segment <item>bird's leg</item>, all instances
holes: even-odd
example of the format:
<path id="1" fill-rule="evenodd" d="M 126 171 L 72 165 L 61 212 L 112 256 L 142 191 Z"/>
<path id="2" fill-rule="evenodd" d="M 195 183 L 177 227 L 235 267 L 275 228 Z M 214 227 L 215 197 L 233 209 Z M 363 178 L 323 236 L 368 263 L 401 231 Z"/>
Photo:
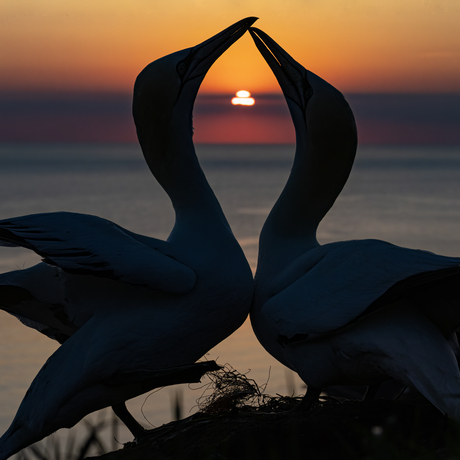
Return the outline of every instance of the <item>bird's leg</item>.
<path id="1" fill-rule="evenodd" d="M 163 369 L 144 369 L 117 374 L 104 382 L 111 387 L 116 387 L 135 388 L 138 395 L 156 388 L 183 383 L 200 382 L 201 378 L 205 373 L 222 369 L 213 361 L 205 361 L 192 364 Z M 114 412 L 122 421 L 137 440 L 141 439 L 146 431 L 134 418 L 129 412 L 124 402 L 111 406 Z"/>
<path id="2" fill-rule="evenodd" d="M 146 431 L 135 419 L 128 410 L 126 406 L 125 401 L 112 406 L 114 412 L 126 426 L 133 435 L 135 439 L 139 440 L 144 435 Z"/>
<path id="3" fill-rule="evenodd" d="M 306 393 L 303 398 L 292 410 L 294 412 L 306 411 L 310 409 L 314 403 L 318 401 L 321 391 L 321 389 L 309 386 Z"/>

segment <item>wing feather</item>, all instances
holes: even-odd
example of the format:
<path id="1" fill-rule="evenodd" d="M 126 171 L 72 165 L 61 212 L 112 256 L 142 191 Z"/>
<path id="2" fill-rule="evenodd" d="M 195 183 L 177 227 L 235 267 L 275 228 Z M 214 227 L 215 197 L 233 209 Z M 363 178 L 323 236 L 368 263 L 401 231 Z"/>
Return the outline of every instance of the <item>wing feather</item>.
<path id="1" fill-rule="evenodd" d="M 384 304 L 397 299 L 410 290 L 445 276 L 450 276 L 453 272 L 459 272 L 460 258 L 444 257 L 425 251 L 402 248 L 382 241 L 374 240 L 362 240 L 333 243 L 312 249 L 295 262 L 295 268 L 291 269 L 291 275 L 303 273 L 264 304 L 263 311 L 276 325 L 280 335 L 285 340 L 298 336 L 329 333 L 347 325 L 364 314 L 370 313 Z"/>
<path id="2" fill-rule="evenodd" d="M 41 256 L 46 263 L 57 266 L 68 273 L 97 276 L 119 280 L 131 284 L 172 293 L 181 294 L 189 292 L 195 284 L 196 278 L 194 271 L 165 253 L 168 243 L 152 238 L 138 236 L 107 220 L 94 216 L 76 213 L 58 212 L 24 216 L 0 221 L 0 245 L 9 246 L 21 246 L 32 250 Z"/>

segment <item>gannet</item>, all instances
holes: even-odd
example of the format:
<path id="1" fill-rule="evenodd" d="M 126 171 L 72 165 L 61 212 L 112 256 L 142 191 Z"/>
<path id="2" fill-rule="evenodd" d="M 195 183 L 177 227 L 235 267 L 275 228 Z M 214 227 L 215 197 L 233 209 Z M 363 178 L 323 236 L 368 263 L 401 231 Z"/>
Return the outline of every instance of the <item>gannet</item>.
<path id="1" fill-rule="evenodd" d="M 331 385 L 371 385 L 392 378 L 416 388 L 443 413 L 460 421 L 460 373 L 454 353 L 459 348 L 454 331 L 460 324 L 460 258 L 439 256 L 429 252 L 399 247 L 387 242 L 372 239 L 337 242 L 321 245 L 317 241 L 317 227 L 333 204 L 346 182 L 353 164 L 357 145 L 357 132 L 353 113 L 342 94 L 327 82 L 303 67 L 265 33 L 253 27 L 250 32 L 259 50 L 276 77 L 283 91 L 296 131 L 296 149 L 292 170 L 285 187 L 266 220 L 260 235 L 254 297 L 250 317 L 256 336 L 265 349 L 282 363 L 299 374 L 309 388 L 300 406 L 306 409 L 319 395 L 321 390 Z"/>
<path id="2" fill-rule="evenodd" d="M 102 218 L 88 215 L 62 212 L 24 216 L 0 221 L 0 239 L 3 246 L 20 246 L 33 250 L 43 258 L 43 262 L 31 268 L 0 275 L 0 307 L 62 344 L 41 369 L 28 390 L 10 427 L 0 440 L 0 459 L 4 460 L 25 447 L 64 427 L 70 428 L 90 412 L 112 405 L 136 434 L 139 427 L 123 405 L 125 401 L 157 387 L 199 379 L 204 372 L 214 368 L 212 363 L 194 364 L 199 358 L 241 326 L 248 316 L 253 292 L 253 278 L 249 265 L 197 160 L 192 139 L 192 111 L 195 98 L 205 74 L 217 58 L 247 31 L 256 18 L 245 18 L 197 46 L 168 55 L 151 63 L 138 76 L 134 87 L 133 115 L 141 148 L 152 173 L 170 197 L 176 216 L 175 224 L 167 241 L 136 234 Z"/>

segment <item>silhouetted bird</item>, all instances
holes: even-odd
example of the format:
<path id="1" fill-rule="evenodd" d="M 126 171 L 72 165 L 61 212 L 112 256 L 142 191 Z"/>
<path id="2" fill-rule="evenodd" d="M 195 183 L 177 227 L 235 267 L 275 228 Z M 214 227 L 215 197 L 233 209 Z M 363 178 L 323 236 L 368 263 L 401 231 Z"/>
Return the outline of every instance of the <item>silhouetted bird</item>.
<path id="1" fill-rule="evenodd" d="M 111 405 L 137 437 L 143 430 L 127 411 L 123 402 L 156 387 L 198 380 L 204 372 L 217 368 L 214 362 L 194 364 L 196 360 L 238 328 L 248 315 L 253 292 L 253 282 L 250 268 L 199 165 L 192 140 L 192 109 L 197 92 L 208 69 L 225 50 L 243 35 L 256 18 L 246 18 L 201 44 L 166 56 L 148 65 L 138 76 L 134 89 L 133 114 L 141 147 L 150 170 L 170 197 L 176 213 L 175 225 L 167 241 L 135 234 L 99 217 L 69 213 L 39 214 L 0 221 L 0 238 L 5 246 L 22 246 L 38 253 L 45 262 L 28 269 L 0 275 L 0 303 L 2 308 L 18 317 L 26 324 L 63 343 L 44 365 L 31 385 L 10 427 L 0 440 L 0 459 L 4 459 L 62 427 L 71 427 L 87 414 Z"/>
<path id="2" fill-rule="evenodd" d="M 352 111 L 341 93 L 328 83 L 299 64 L 265 33 L 257 29 L 249 29 L 259 50 L 278 80 L 289 107 L 296 132 L 296 151 L 292 170 L 284 189 L 269 215 L 261 232 L 251 320 L 256 335 L 268 352 L 288 367 L 297 372 L 308 386 L 307 394 L 300 407 L 307 407 L 316 399 L 323 388 L 333 385 L 367 385 L 393 378 L 416 388 L 438 408 L 455 419 L 460 420 L 460 374 L 454 352 L 459 347 L 454 331 L 460 324 L 460 258 L 438 256 L 428 252 L 403 248 L 378 240 L 345 241 L 321 245 L 316 240 L 317 227 L 343 188 L 353 164 L 357 143 L 356 127 Z"/>

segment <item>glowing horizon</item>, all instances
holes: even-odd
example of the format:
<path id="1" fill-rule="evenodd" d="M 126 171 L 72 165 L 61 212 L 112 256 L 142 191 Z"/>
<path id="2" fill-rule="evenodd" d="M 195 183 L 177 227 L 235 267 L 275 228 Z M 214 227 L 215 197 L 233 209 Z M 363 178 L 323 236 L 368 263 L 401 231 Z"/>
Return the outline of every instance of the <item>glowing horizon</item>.
<path id="1" fill-rule="evenodd" d="M 198 44 L 244 17 L 259 16 L 255 26 L 265 31 L 306 68 L 330 82 L 344 94 L 369 94 L 367 98 L 355 97 L 360 142 L 432 142 L 459 143 L 458 123 L 460 110 L 460 43 L 458 39 L 458 19 L 460 15 L 460 1 L 427 2 L 391 0 L 381 3 L 366 0 L 311 2 L 303 0 L 268 1 L 248 0 L 237 8 L 232 0 L 221 0 L 218 7 L 210 0 L 177 0 L 173 6 L 169 0 L 120 2 L 81 0 L 77 2 L 57 2 L 53 0 L 3 0 L 0 4 L 0 57 L 2 64 L 0 79 L 0 139 L 16 141 L 136 141 L 130 111 L 135 76 L 149 63 L 163 56 Z M 195 141 L 212 143 L 229 142 L 277 143 L 294 142 L 293 126 L 277 81 L 247 33 L 226 51 L 209 70 L 201 86 L 194 112 Z M 250 89 L 255 105 L 236 107 L 230 103 L 233 95 L 242 88 Z M 449 95 L 441 98 L 415 100 L 407 97 L 407 93 Z M 199 101 L 201 96 L 210 97 L 204 105 Z M 374 95 L 387 94 L 387 99 Z"/>
<path id="2" fill-rule="evenodd" d="M 137 142 L 131 111 L 132 95 L 127 92 L 113 93 L 29 93 L 0 93 L 0 142 L 86 142 Z M 357 124 L 360 144 L 427 144 L 460 145 L 460 94 L 388 94 L 344 94 L 353 110 Z M 193 113 L 194 142 L 213 144 L 241 143 L 250 144 L 283 144 L 295 142 L 294 128 L 284 96 L 280 94 L 262 94 L 256 93 L 257 103 L 250 108 L 237 108 L 229 103 L 230 94 L 218 95 L 198 94 Z"/>
<path id="3" fill-rule="evenodd" d="M 255 26 L 263 29 L 305 67 L 329 81 L 343 92 L 460 92 L 460 47 L 458 39 L 458 18 L 460 14 L 460 1 L 446 0 L 442 3 L 392 0 L 382 3 L 357 0 L 352 3 L 341 0 L 307 3 L 303 0 L 287 0 L 281 5 L 273 0 L 262 3 L 250 0 L 236 10 L 231 0 L 223 0 L 217 8 L 211 0 L 176 1 L 173 6 L 167 0 L 159 0 L 153 4 L 140 0 L 113 4 L 107 0 L 71 2 L 56 2 L 52 0 L 3 0 L 0 4 L 0 53 L 2 64 L 0 91 L 16 90 L 131 91 L 136 75 L 150 62 L 172 52 L 196 45 L 245 16 L 259 16 Z M 254 93 L 280 91 L 277 82 L 247 33 L 227 51 L 211 68 L 202 85 L 201 93 L 234 93 L 235 88 L 251 88 Z"/>

